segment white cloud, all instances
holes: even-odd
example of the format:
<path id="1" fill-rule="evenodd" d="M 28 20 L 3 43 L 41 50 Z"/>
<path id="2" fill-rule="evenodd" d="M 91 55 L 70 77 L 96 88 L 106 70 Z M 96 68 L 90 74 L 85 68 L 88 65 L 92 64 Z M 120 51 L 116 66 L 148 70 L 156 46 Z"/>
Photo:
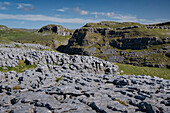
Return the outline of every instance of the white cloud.
<path id="1" fill-rule="evenodd" d="M 61 9 L 56 9 L 56 11 L 63 12 L 64 12 L 70 8 L 63 8 Z"/>
<path id="2" fill-rule="evenodd" d="M 73 10 L 74 12 L 79 14 L 82 15 L 88 15 L 89 13 L 89 11 L 86 11 L 81 9 L 77 7 L 78 8 L 73 8 Z"/>
<path id="3" fill-rule="evenodd" d="M 80 23 L 78 24 L 82 23 L 95 22 L 97 22 L 97 21 L 90 19 L 73 18 L 62 18 L 54 17 L 43 15 L 19 15 L 5 14 L 1 14 L 0 12 L 0 19 L 7 19 L 22 20 L 37 21 L 47 21 L 61 23 Z"/>
<path id="4" fill-rule="evenodd" d="M 0 2 L 0 9 L 3 10 L 7 10 L 7 8 L 10 4 L 10 2 Z"/>
<path id="5" fill-rule="evenodd" d="M 34 8 L 35 7 L 31 4 L 19 3 L 17 8 L 20 9 L 24 10 L 25 11 L 32 11 Z"/>

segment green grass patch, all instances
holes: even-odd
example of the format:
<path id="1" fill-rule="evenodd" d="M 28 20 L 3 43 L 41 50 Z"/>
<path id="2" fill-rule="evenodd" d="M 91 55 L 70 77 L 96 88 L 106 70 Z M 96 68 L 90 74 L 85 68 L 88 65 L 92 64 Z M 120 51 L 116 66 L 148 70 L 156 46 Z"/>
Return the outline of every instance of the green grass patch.
<path id="1" fill-rule="evenodd" d="M 21 48 L 21 46 L 17 44 L 15 44 L 15 47 L 20 48 Z"/>
<path id="2" fill-rule="evenodd" d="M 0 67 L 0 71 L 5 73 L 9 71 L 16 71 L 17 73 L 21 73 L 25 71 L 26 70 L 36 68 L 36 67 L 35 63 L 34 65 L 26 65 L 23 60 L 20 60 L 17 66 L 15 67 L 7 67 L 3 68 L 5 67 Z"/>
<path id="3" fill-rule="evenodd" d="M 114 63 L 119 66 L 119 71 L 123 70 L 123 72 L 119 74 L 123 75 L 121 74 L 134 75 L 148 75 L 152 77 L 155 76 L 166 79 L 170 79 L 170 69 L 152 68 L 154 67 L 142 67 L 134 66 L 126 64 Z"/>
<path id="4" fill-rule="evenodd" d="M 62 77 L 56 77 L 56 80 L 55 80 L 58 84 L 59 81 L 64 79 L 64 76 L 60 76 Z"/>

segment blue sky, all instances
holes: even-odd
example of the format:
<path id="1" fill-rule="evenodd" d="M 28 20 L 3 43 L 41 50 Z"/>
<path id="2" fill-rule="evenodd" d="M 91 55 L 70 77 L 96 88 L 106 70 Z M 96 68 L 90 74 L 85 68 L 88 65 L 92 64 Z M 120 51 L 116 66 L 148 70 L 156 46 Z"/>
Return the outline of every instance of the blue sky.
<path id="1" fill-rule="evenodd" d="M 161 22 L 170 21 L 170 0 L 0 0 L 0 25 L 5 25 L 12 28 L 40 28 L 45 25 L 50 24 L 57 24 L 62 25 L 65 27 L 74 29 L 82 27 L 85 24 L 89 22 L 109 21 L 126 22 L 137 22 L 146 24 L 149 23 L 154 23 Z"/>

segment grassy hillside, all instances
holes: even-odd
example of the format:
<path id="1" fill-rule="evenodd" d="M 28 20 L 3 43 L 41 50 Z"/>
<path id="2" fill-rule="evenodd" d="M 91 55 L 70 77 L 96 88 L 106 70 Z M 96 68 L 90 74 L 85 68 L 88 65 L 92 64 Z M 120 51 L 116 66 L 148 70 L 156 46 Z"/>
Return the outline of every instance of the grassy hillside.
<path id="1" fill-rule="evenodd" d="M 95 28 L 100 28 L 98 27 L 103 28 L 109 28 L 107 27 L 111 28 L 116 29 L 114 28 L 124 27 L 138 25 L 138 26 L 142 26 L 142 24 L 133 22 L 123 22 L 123 23 L 108 21 L 101 21 L 103 22 L 95 23 L 88 23 L 84 26 L 82 28 L 90 27 Z"/>
<path id="2" fill-rule="evenodd" d="M 154 76 L 155 76 L 166 79 L 170 79 L 170 70 L 168 69 L 153 68 L 151 67 L 141 67 L 124 64 L 116 63 L 115 64 L 119 66 L 119 71 L 122 76 L 122 74 L 133 75 L 149 75 L 153 77 Z M 122 73 L 121 71 L 122 69 Z"/>
<path id="3" fill-rule="evenodd" d="M 126 34 L 126 38 L 130 38 L 145 37 L 166 37 L 170 36 L 168 33 L 170 33 L 170 30 L 160 29 L 148 29 L 141 27 L 142 28 L 138 28 L 126 30 L 127 31 L 128 31 L 130 32 Z"/>
<path id="4" fill-rule="evenodd" d="M 84 26 L 81 28 L 110 28 L 114 30 L 115 31 L 127 31 L 130 33 L 126 33 L 125 36 L 128 38 L 144 37 L 148 36 L 153 37 L 151 36 L 160 37 L 166 37 L 170 36 L 170 29 L 146 29 L 145 27 L 146 25 L 138 23 L 132 22 L 125 22 L 121 23 L 117 22 L 105 21 L 101 21 L 103 22 L 95 23 L 88 23 Z M 170 22 L 164 22 L 166 23 L 162 23 L 150 25 L 147 26 L 170 26 Z M 130 27 L 128 26 L 139 26 L 139 28 L 135 28 L 123 30 L 116 30 L 116 28 L 126 27 Z"/>

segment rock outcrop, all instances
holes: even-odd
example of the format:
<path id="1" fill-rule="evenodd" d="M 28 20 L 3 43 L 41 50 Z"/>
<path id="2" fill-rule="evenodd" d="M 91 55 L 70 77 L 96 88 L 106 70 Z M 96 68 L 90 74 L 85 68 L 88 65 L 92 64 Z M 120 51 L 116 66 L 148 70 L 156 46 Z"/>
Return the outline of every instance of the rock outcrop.
<path id="1" fill-rule="evenodd" d="M 170 27 L 168 26 L 145 26 L 145 28 L 150 29 L 170 29 Z"/>
<path id="2" fill-rule="evenodd" d="M 94 57 L 73 55 L 71 56 L 51 51 L 36 51 L 32 49 L 10 48 L 0 48 L 0 55 L 1 57 L 0 62 L 0 66 L 12 66 L 11 64 L 17 65 L 18 60 L 23 60 L 29 65 L 36 63 L 37 67 L 34 69 L 30 69 L 20 73 L 14 71 L 6 72 L 7 73 L 0 72 L 0 112 L 3 113 L 8 112 L 17 113 L 21 112 L 22 113 L 26 112 L 33 113 L 59 113 L 63 112 L 70 113 L 72 112 L 77 113 L 83 112 L 90 113 L 101 113 L 122 112 L 126 113 L 143 112 L 151 113 L 158 112 L 163 113 L 170 111 L 169 88 L 170 80 L 165 80 L 160 78 L 141 75 L 136 76 L 132 75 L 128 75 L 118 76 L 116 74 L 118 67 L 111 63 Z"/>
<path id="3" fill-rule="evenodd" d="M 38 32 L 43 32 L 50 31 L 55 33 L 59 35 L 65 36 L 68 35 L 72 35 L 73 34 L 72 31 L 64 27 L 63 26 L 50 24 L 50 25 L 43 26 Z"/>
<path id="4" fill-rule="evenodd" d="M 124 30 L 128 29 L 139 28 L 139 26 L 135 25 L 137 26 L 132 26 L 124 27 L 116 28 L 116 30 Z"/>

